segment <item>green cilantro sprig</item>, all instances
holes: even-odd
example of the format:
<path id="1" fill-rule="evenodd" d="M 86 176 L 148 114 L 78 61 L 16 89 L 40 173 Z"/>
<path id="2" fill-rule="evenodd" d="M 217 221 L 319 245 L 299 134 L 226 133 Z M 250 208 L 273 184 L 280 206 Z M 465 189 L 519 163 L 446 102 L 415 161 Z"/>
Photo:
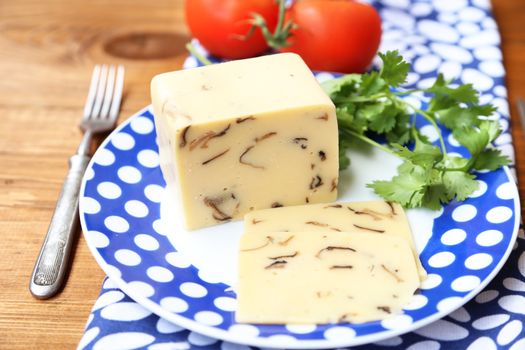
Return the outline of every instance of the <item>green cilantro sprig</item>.
<path id="1" fill-rule="evenodd" d="M 381 149 L 402 159 L 403 163 L 397 168 L 398 174 L 388 181 L 375 181 L 367 186 L 373 189 L 375 193 L 389 201 L 395 201 L 408 208 L 425 207 L 437 210 L 452 200 L 463 201 L 479 187 L 474 170 L 494 170 L 509 163 L 509 159 L 490 145 L 501 132 L 498 122 L 488 118 L 496 109 L 491 105 L 480 105 L 477 93 L 470 84 L 454 86 L 440 74 L 430 88 L 405 90 L 399 86 L 406 81 L 410 66 L 396 51 L 390 51 L 379 55 L 383 64 L 380 70 L 367 73 L 346 75 L 323 83 L 323 87 L 335 104 L 339 127 L 340 169 L 345 169 L 350 163 L 347 153 L 351 139 L 358 139 Z M 469 150 L 470 158 L 448 154 L 445 145 L 439 123 L 450 130 L 455 139 Z M 433 145 L 415 126 L 416 116 L 424 118 L 434 127 L 439 137 L 439 146 Z M 408 94 L 423 93 L 431 99 L 425 109 L 420 109 L 401 97 Z M 386 145 L 380 144 L 369 136 L 371 134 L 379 135 L 385 138 Z M 409 143 L 413 145 L 412 149 L 408 148 Z"/>

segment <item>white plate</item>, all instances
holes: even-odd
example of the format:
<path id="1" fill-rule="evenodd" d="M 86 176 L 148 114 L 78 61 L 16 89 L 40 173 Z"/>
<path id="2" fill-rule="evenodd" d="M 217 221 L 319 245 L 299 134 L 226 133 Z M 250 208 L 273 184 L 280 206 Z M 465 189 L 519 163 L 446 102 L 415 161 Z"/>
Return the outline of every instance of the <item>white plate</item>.
<path id="1" fill-rule="evenodd" d="M 413 301 L 402 314 L 386 320 L 357 324 L 317 325 L 306 326 L 288 325 L 258 325 L 236 324 L 234 320 L 235 294 L 231 287 L 235 280 L 237 243 L 243 227 L 239 221 L 187 233 L 180 225 L 181 216 L 164 196 L 164 181 L 160 172 L 154 126 L 149 108 L 145 108 L 125 122 L 107 138 L 93 157 L 83 182 L 80 201 L 81 222 L 86 240 L 97 261 L 111 279 L 131 298 L 165 319 L 199 333 L 229 341 L 264 347 L 293 348 L 330 348 L 357 345 L 377 341 L 418 328 L 442 317 L 464 304 L 479 292 L 498 272 L 509 255 L 517 234 L 520 210 L 517 190 L 507 168 L 479 175 L 480 190 L 463 203 L 451 203 L 438 212 L 423 210 L 409 210 L 408 214 L 422 262 L 430 275 Z M 372 180 L 391 177 L 398 161 L 379 151 L 355 149 L 351 151 L 352 166 L 341 174 L 338 200 L 359 200 L 377 198 L 364 185 Z M 451 150 L 461 153 L 464 149 L 448 144 Z"/>

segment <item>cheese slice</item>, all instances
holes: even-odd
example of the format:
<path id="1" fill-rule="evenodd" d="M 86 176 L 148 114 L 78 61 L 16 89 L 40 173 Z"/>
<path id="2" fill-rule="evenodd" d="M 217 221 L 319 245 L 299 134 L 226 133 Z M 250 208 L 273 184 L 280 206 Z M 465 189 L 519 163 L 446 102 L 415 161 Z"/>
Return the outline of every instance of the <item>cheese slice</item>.
<path id="1" fill-rule="evenodd" d="M 338 177 L 338 133 L 334 105 L 322 90 L 311 72 L 299 56 L 292 54 L 277 54 L 158 75 L 152 80 L 151 91 L 159 148 L 160 164 L 168 189 L 181 205 L 187 229 L 195 229 L 241 218 L 249 211 L 265 208 L 332 201 L 336 198 Z"/>
<path id="2" fill-rule="evenodd" d="M 239 273 L 236 320 L 245 323 L 291 323 L 296 324 L 354 322 L 363 322 L 385 318 L 400 311 L 402 307 L 410 302 L 412 296 L 420 284 L 416 267 L 408 244 L 404 238 L 373 233 L 354 234 L 345 232 L 330 231 L 322 232 L 272 232 L 268 231 L 263 234 L 244 234 L 240 240 Z"/>
<path id="3" fill-rule="evenodd" d="M 263 233 L 277 231 L 318 231 L 323 232 L 329 230 L 362 233 L 378 233 L 390 236 L 397 236 L 406 240 L 410 246 L 421 280 L 425 279 L 427 274 L 420 261 L 405 212 L 399 204 L 382 201 L 368 201 L 364 202 L 333 203 L 308 205 L 262 210 L 250 213 L 245 216 L 244 227 L 244 233 Z"/>

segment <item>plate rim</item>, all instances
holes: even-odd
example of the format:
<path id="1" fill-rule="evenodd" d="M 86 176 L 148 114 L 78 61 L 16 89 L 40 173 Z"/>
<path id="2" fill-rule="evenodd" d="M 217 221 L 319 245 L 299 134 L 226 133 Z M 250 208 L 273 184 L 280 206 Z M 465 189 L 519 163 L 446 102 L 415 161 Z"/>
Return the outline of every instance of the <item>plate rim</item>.
<path id="1" fill-rule="evenodd" d="M 204 325 L 198 322 L 166 310 L 156 303 L 141 294 L 136 292 L 122 279 L 120 274 L 109 265 L 99 253 L 96 246 L 87 236 L 87 225 L 84 218 L 83 201 L 87 180 L 87 174 L 83 175 L 79 195 L 79 217 L 84 238 L 92 255 L 97 263 L 111 280 L 128 296 L 140 305 L 168 321 L 195 332 L 224 341 L 251 346 L 271 348 L 279 348 L 284 347 L 292 349 L 324 349 L 357 346 L 379 341 L 416 330 L 448 315 L 463 306 L 478 294 L 494 279 L 508 259 L 518 235 L 521 218 L 521 204 L 516 183 L 508 165 L 503 168 L 512 185 L 514 194 L 513 201 L 515 210 L 514 215 L 515 219 L 511 238 L 505 251 L 498 263 L 487 277 L 474 289 L 467 294 L 452 308 L 443 311 L 439 311 L 427 317 L 412 323 L 408 327 L 380 332 L 356 337 L 346 338 L 342 340 L 306 340 L 296 339 L 290 342 L 282 340 L 278 342 L 270 337 L 251 337 L 233 336 L 230 331 L 219 329 L 213 326 Z M 153 114 L 152 106 L 148 105 L 134 113 L 115 128 L 101 143 L 92 157 L 86 169 L 92 168 L 97 153 L 109 143 L 114 135 L 130 124 L 132 120 L 142 115 L 146 112 Z"/>

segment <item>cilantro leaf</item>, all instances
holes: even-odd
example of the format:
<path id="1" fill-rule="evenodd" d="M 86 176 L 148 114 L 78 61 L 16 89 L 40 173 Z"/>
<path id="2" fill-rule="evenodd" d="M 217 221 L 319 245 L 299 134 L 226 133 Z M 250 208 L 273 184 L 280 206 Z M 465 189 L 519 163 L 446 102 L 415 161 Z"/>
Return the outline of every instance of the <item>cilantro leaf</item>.
<path id="1" fill-rule="evenodd" d="M 480 105 L 478 95 L 470 84 L 454 86 L 440 74 L 433 85 L 427 89 L 395 90 L 405 81 L 410 67 L 396 51 L 390 51 L 379 55 L 383 63 L 381 70 L 359 75 L 353 74 L 322 83 L 322 87 L 329 95 L 336 107 L 339 130 L 339 145 L 340 169 L 346 168 L 350 162 L 347 153 L 352 139 L 360 139 L 402 159 L 403 163 L 397 169 L 397 174 L 389 180 L 379 180 L 367 185 L 386 200 L 395 201 L 408 208 L 423 207 L 437 209 L 453 200 L 463 201 L 479 187 L 474 170 L 488 169 L 493 170 L 507 164 L 510 160 L 490 145 L 501 133 L 499 123 L 486 119 L 496 111 L 492 105 Z M 441 128 L 448 128 L 459 143 L 468 149 L 470 157 L 447 154 Z M 434 127 L 438 135 L 440 147 L 434 145 L 416 129 L 415 123 L 417 118 L 424 118 Z M 423 93 L 431 98 L 425 109 L 413 107 L 400 96 L 416 92 Z M 376 135 L 386 138 L 388 146 L 382 145 L 373 140 L 370 135 Z"/>
<path id="2" fill-rule="evenodd" d="M 346 104 L 336 108 L 336 112 L 339 126 L 347 129 L 355 131 L 361 134 L 365 132 L 368 128 L 368 122 L 366 117 L 367 116 L 356 112 L 356 106 L 353 104 Z"/>
<path id="3" fill-rule="evenodd" d="M 388 88 L 386 81 L 380 76 L 378 72 L 374 71 L 375 72 L 367 73 L 363 74 L 361 82 L 360 91 L 361 96 L 370 96 L 378 93 L 379 92 L 383 91 Z"/>
<path id="4" fill-rule="evenodd" d="M 441 98 L 446 98 L 450 102 L 476 104 L 479 100 L 477 91 L 473 88 L 472 84 L 468 84 L 460 85 L 454 88 L 449 86 L 450 82 L 446 80 L 442 74 L 438 74 L 437 78 L 432 86 L 426 90 L 427 93 L 431 93 Z"/>
<path id="5" fill-rule="evenodd" d="M 454 130 L 453 135 L 457 141 L 468 149 L 472 156 L 475 156 L 482 152 L 489 144 L 489 135 L 487 130 L 478 129 L 470 127 L 462 127 Z"/>
<path id="6" fill-rule="evenodd" d="M 386 133 L 386 137 L 387 141 L 391 144 L 396 143 L 403 145 L 408 144 L 412 138 L 410 126 L 409 124 L 410 116 L 406 111 L 401 111 L 396 116 L 396 123 L 392 129 Z"/>
<path id="7" fill-rule="evenodd" d="M 445 192 L 446 194 L 445 186 L 441 183 L 437 183 L 429 185 L 425 188 L 425 193 L 423 197 L 422 204 L 421 206 L 434 210 L 439 210 L 443 204 L 448 202 Z"/>
<path id="8" fill-rule="evenodd" d="M 339 130 L 339 169 L 342 170 L 348 168 L 351 162 L 349 157 L 347 153 L 351 143 L 350 140 L 346 134 L 343 130 Z"/>
<path id="9" fill-rule="evenodd" d="M 361 75 L 357 74 L 350 74 L 334 79 L 327 80 L 321 83 L 321 87 L 325 92 L 328 95 L 333 99 L 339 96 L 348 96 L 353 92 L 357 90 L 357 86 L 361 81 Z"/>
<path id="10" fill-rule="evenodd" d="M 493 141 L 500 135 L 502 131 L 498 122 L 494 121 L 485 120 L 480 123 L 479 129 L 484 130 L 488 133 L 489 137 L 489 142 Z"/>
<path id="11" fill-rule="evenodd" d="M 394 51 L 389 51 L 385 53 L 380 53 L 378 54 L 381 59 L 383 64 L 382 68 L 380 72 L 381 77 L 389 84 L 394 87 L 397 87 L 405 82 L 410 68 L 410 66 L 396 50 Z"/>
<path id="12" fill-rule="evenodd" d="M 424 193 L 424 188 L 425 182 L 416 175 L 403 176 L 398 175 L 387 181 L 376 181 L 366 186 L 373 189 L 375 193 L 382 197 L 386 200 L 396 202 L 407 208 L 412 208 L 421 206 Z"/>
<path id="13" fill-rule="evenodd" d="M 388 107 L 390 105 L 380 102 L 375 103 L 367 105 L 363 108 L 358 111 L 366 114 L 367 118 L 369 121 L 369 129 L 380 134 L 381 134 L 392 130 L 396 123 L 396 110 Z"/>
<path id="14" fill-rule="evenodd" d="M 500 150 L 494 149 L 487 149 L 480 153 L 477 157 L 473 165 L 473 169 L 478 170 L 495 170 L 503 166 L 507 165 L 510 161 L 508 157 L 501 154 Z"/>
<path id="15" fill-rule="evenodd" d="M 440 122 L 446 127 L 453 130 L 457 128 L 479 126 L 483 120 L 478 117 L 481 116 L 490 116 L 494 112 L 494 108 L 491 106 L 480 106 L 474 105 L 476 106 L 459 107 L 461 106 L 454 106 L 447 109 L 436 111 L 440 118 Z"/>
<path id="16" fill-rule="evenodd" d="M 447 171 L 443 176 L 443 182 L 445 186 L 445 190 L 446 198 L 449 199 L 445 203 L 451 200 L 455 199 L 459 201 L 463 201 L 471 194 L 478 189 L 479 183 L 475 180 L 475 176 L 469 173 L 461 171 Z"/>
<path id="17" fill-rule="evenodd" d="M 397 144 L 393 144 L 392 147 L 398 150 L 399 156 L 410 161 L 414 164 L 424 167 L 428 167 L 433 165 L 442 160 L 443 155 L 438 147 L 424 142 L 419 139 L 416 139 L 415 147 L 413 151 L 411 151 L 407 148 Z"/>

